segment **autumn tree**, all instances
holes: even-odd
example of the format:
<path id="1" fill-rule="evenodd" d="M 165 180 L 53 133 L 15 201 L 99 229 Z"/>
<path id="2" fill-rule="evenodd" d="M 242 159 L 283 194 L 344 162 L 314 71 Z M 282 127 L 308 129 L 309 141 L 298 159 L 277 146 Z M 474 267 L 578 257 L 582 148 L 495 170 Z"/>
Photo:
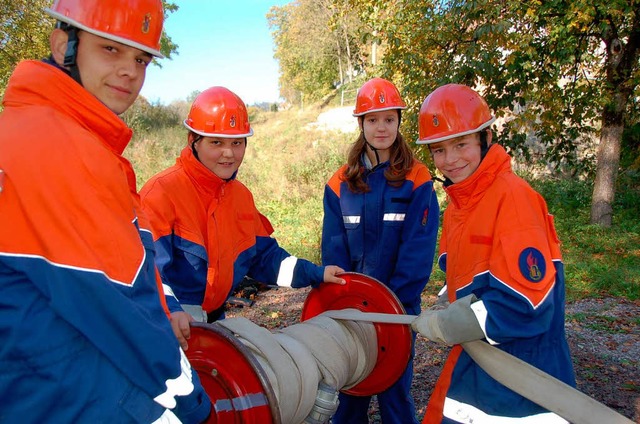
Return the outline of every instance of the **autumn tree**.
<path id="1" fill-rule="evenodd" d="M 362 60 L 356 35 L 359 22 L 348 7 L 346 1 L 316 0 L 298 0 L 285 5 L 272 7 L 267 15 L 275 46 L 274 57 L 278 60 L 280 69 L 280 94 L 292 103 L 299 103 L 301 95 L 308 100 L 318 100 L 338 85 L 345 82 L 362 69 Z"/>
<path id="2" fill-rule="evenodd" d="M 464 83 L 478 88 L 505 123 L 500 135 L 502 142 L 514 153 L 529 160 L 540 158 L 553 165 L 558 173 L 595 175 L 591 212 L 591 222 L 604 226 L 611 224 L 623 129 L 638 118 L 634 105 L 639 93 L 640 2 L 632 1 L 565 1 L 557 0 L 525 2 L 490 0 L 466 1 L 427 1 L 423 2 L 363 0 L 353 3 L 362 17 L 373 16 L 373 9 L 386 9 L 387 19 L 372 21 L 379 29 L 378 37 L 387 49 L 384 58 L 384 72 L 396 75 L 411 106 L 409 117 L 413 131 L 417 128 L 416 114 L 425 95 L 441 84 L 452 82 Z"/>
<path id="3" fill-rule="evenodd" d="M 49 50 L 48 35 L 53 26 L 52 21 L 42 12 L 43 8 L 49 6 L 50 0 L 0 0 L 0 98 L 2 97 L 9 77 L 18 62 L 24 59 L 45 57 Z"/>

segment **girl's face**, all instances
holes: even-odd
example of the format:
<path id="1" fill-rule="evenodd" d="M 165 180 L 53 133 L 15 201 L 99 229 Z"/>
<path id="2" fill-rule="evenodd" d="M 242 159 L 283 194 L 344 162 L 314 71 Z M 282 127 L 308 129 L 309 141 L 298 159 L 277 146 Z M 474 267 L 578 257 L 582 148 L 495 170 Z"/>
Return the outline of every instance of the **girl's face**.
<path id="1" fill-rule="evenodd" d="M 194 147 L 198 155 L 200 162 L 220 178 L 226 180 L 232 177 L 242 163 L 246 149 L 246 138 L 240 138 L 202 137 L 194 143 Z"/>
<path id="2" fill-rule="evenodd" d="M 479 132 L 428 145 L 435 165 L 440 172 L 454 183 L 458 183 L 464 180 L 474 173 L 481 161 L 481 145 Z M 487 140 L 490 144 L 490 135 Z"/>
<path id="3" fill-rule="evenodd" d="M 374 112 L 364 115 L 361 125 L 366 140 L 378 150 L 378 154 L 381 162 L 389 160 L 390 154 L 389 150 L 397 138 L 399 123 L 398 110 L 391 110 Z M 372 163 L 376 163 L 375 153 L 368 149 L 366 151 Z"/>

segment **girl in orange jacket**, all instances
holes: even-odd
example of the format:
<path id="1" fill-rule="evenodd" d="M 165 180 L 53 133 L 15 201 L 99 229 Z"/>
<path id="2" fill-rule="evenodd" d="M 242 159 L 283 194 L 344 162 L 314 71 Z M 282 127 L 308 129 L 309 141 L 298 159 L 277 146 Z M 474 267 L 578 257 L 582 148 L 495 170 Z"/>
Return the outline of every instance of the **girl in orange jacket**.
<path id="1" fill-rule="evenodd" d="M 172 320 L 181 328 L 184 337 L 189 338 L 189 320 L 209 322 L 224 318 L 224 303 L 246 275 L 264 283 L 297 288 L 328 282 L 343 284 L 343 280 L 335 275 L 344 271 L 336 266 L 321 267 L 303 259 L 298 259 L 279 246 L 272 236 L 273 229 L 267 218 L 260 213 L 256 207 L 251 192 L 236 177 L 247 147 L 247 138 L 253 135 L 244 102 L 234 93 L 223 87 L 212 87 L 202 92 L 194 101 L 184 124 L 188 131 L 188 144 L 182 151 L 175 165 L 154 176 L 145 184 L 140 193 L 144 210 L 150 219 L 157 252 L 156 261 L 163 283 Z"/>

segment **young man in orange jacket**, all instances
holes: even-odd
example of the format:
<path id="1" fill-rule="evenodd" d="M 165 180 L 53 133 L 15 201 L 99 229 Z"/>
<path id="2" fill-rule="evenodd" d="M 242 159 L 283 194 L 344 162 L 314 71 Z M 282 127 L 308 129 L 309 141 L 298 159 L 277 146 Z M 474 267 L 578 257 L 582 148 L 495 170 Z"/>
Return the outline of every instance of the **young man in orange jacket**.
<path id="1" fill-rule="evenodd" d="M 159 51 L 164 11 L 160 0 L 58 0 L 46 12 L 59 22 L 50 35 L 51 57 L 43 61 L 24 61 L 17 66 L 6 88 L 0 122 L 0 332 L 3 341 L 0 350 L 0 422 L 167 422 L 200 423 L 208 417 L 212 405 L 178 343 L 161 302 L 156 281 L 153 240 L 141 211 L 133 167 L 121 156 L 133 133 L 119 117 L 135 100 L 144 82 L 146 69 L 154 56 L 163 57 Z"/>
<path id="2" fill-rule="evenodd" d="M 527 423 L 531 422 L 562 423 L 566 421 L 498 383 L 481 370 L 463 350 L 459 343 L 482 339 L 561 380 L 575 386 L 574 375 L 564 328 L 565 276 L 558 238 L 544 199 L 511 170 L 510 157 L 502 146 L 494 144 L 490 125 L 495 121 L 484 99 L 468 86 L 450 84 L 438 88 L 425 99 L 420 111 L 418 144 L 428 144 L 436 168 L 445 176 L 444 186 L 448 197 L 440 243 L 439 263 L 446 276 L 446 291 L 450 304 L 446 309 L 424 311 L 413 323 L 414 330 L 434 341 L 454 346 L 449 356 L 429 402 L 423 423 Z"/>

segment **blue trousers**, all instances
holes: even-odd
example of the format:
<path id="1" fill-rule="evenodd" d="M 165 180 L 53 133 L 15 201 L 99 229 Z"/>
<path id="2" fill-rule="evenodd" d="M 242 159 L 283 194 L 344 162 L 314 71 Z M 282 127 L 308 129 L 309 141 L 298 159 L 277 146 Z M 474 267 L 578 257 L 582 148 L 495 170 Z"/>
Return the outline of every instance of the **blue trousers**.
<path id="1" fill-rule="evenodd" d="M 408 365 L 400 378 L 387 390 L 377 395 L 382 424 L 419 424 L 416 415 L 414 401 L 410 391 L 412 383 L 413 370 L 414 345 L 412 342 L 411 355 Z M 339 396 L 339 406 L 331 421 L 332 424 L 369 424 L 368 411 L 372 396 L 356 396 L 340 393 Z M 413 337 L 415 341 L 415 333 Z"/>

